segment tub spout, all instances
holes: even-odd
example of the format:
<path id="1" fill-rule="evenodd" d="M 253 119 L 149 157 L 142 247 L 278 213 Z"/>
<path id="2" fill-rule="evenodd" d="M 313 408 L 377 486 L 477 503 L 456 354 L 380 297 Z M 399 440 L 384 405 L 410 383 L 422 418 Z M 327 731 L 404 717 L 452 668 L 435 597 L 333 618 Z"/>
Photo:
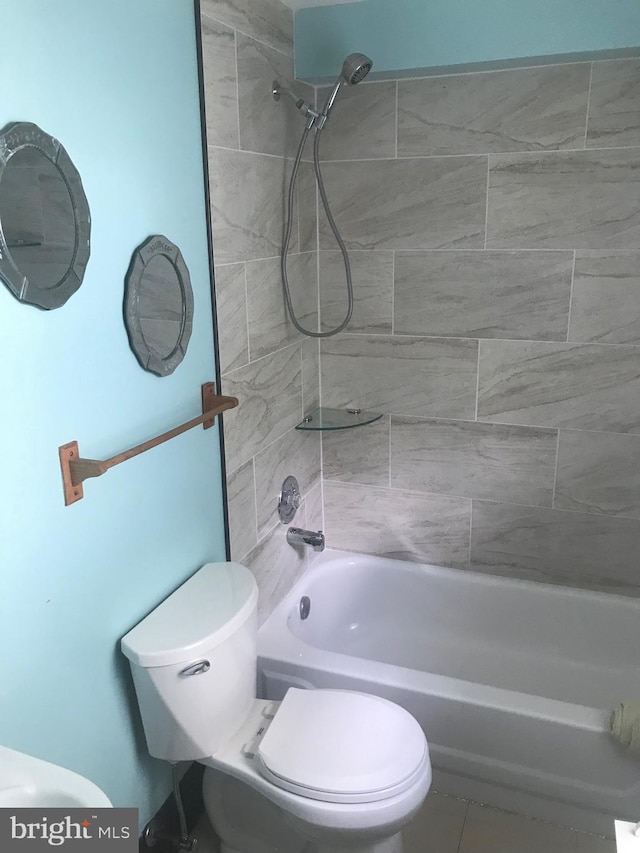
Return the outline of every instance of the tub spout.
<path id="1" fill-rule="evenodd" d="M 325 537 L 322 531 L 313 531 L 292 527 L 287 530 L 287 542 L 292 545 L 303 544 L 312 546 L 315 551 L 323 551 L 325 547 Z"/>

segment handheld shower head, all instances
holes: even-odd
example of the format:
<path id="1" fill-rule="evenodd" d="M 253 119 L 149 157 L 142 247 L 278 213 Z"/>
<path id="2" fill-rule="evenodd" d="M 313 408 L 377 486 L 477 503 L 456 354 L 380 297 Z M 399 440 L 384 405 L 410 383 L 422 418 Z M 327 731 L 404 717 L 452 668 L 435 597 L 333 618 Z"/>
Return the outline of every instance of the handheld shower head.
<path id="1" fill-rule="evenodd" d="M 371 59 L 365 55 L 360 53 L 352 53 L 344 61 L 341 73 L 342 78 L 346 81 L 348 85 L 354 85 L 362 81 L 367 75 L 371 69 L 373 64 Z"/>
<path id="2" fill-rule="evenodd" d="M 354 85 L 362 81 L 372 68 L 373 63 L 371 59 L 365 55 L 360 53 L 353 53 L 346 57 L 343 63 L 341 72 L 333 88 L 326 101 L 321 114 L 326 122 L 326 120 L 332 108 L 338 93 L 344 82 L 350 85 Z M 317 128 L 320 129 L 324 122 Z"/>

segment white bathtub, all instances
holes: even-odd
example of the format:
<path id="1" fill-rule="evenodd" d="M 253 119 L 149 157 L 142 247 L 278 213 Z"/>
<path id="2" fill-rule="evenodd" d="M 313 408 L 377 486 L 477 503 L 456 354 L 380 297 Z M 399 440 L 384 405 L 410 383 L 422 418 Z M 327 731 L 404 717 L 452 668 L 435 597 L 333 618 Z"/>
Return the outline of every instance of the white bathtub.
<path id="1" fill-rule="evenodd" d="M 474 573 L 325 550 L 259 631 L 259 689 L 264 698 L 280 699 L 289 686 L 340 687 L 370 692 L 394 700 L 409 710 L 422 725 L 430 744 L 435 789 L 588 831 L 613 834 L 612 818 L 640 820 L 640 757 L 629 757 L 608 732 L 610 711 L 621 702 L 640 697 L 640 602 L 635 599 L 481 575 Z M 303 594 L 311 598 L 310 616 L 301 621 L 298 604 Z"/>

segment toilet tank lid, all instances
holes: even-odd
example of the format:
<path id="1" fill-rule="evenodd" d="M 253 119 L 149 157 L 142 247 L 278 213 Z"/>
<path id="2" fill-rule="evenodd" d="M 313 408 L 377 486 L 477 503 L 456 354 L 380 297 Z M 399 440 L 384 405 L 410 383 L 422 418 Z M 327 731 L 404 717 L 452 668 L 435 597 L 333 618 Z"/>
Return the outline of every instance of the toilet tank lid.
<path id="1" fill-rule="evenodd" d="M 191 661 L 222 643 L 242 625 L 256 607 L 258 590 L 254 576 L 246 567 L 234 562 L 207 563 L 168 597 L 122 638 L 121 647 L 124 654 L 134 663 L 143 667 L 158 667 Z"/>

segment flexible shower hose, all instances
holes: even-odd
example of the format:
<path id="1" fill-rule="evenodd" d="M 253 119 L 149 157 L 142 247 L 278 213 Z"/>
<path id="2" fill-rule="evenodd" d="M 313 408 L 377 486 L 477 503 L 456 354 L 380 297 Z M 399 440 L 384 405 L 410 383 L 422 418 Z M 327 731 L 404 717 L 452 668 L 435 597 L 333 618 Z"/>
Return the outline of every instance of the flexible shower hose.
<path id="1" fill-rule="evenodd" d="M 348 302 L 347 313 L 344 320 L 335 328 L 329 331 L 315 332 L 304 328 L 297 319 L 294 312 L 288 280 L 287 265 L 287 260 L 292 228 L 293 212 L 293 202 L 298 172 L 303 152 L 311 127 L 307 126 L 304 131 L 297 152 L 289 185 L 287 207 L 287 217 L 281 255 L 281 272 L 285 301 L 288 312 L 294 327 L 304 335 L 315 338 L 324 338 L 337 334 L 345 328 L 351 319 L 353 311 L 353 288 L 350 264 L 346 247 L 338 229 L 330 209 L 320 169 L 319 154 L 319 145 L 322 128 L 316 130 L 313 148 L 313 156 L 316 179 L 325 213 L 329 224 L 341 251 L 345 267 Z"/>

